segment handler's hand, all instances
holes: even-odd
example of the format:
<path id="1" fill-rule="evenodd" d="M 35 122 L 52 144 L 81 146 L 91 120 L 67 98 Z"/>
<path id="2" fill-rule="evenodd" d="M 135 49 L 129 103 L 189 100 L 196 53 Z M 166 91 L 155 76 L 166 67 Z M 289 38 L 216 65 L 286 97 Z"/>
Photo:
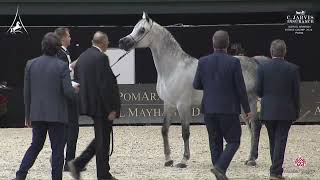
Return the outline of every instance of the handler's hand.
<path id="1" fill-rule="evenodd" d="M 111 111 L 113 112 L 110 112 L 108 116 L 108 120 L 113 121 L 116 117 L 117 113 L 115 111 Z"/>

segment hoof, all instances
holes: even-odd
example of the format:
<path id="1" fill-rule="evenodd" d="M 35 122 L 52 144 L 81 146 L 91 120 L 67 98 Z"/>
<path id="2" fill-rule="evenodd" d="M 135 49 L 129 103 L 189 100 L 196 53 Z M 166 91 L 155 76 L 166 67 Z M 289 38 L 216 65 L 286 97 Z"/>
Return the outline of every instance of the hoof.
<path id="1" fill-rule="evenodd" d="M 187 166 L 187 165 L 183 163 L 180 163 L 175 166 L 178 168 L 186 168 Z"/>
<path id="2" fill-rule="evenodd" d="M 173 160 L 168 160 L 170 161 L 165 162 L 165 167 L 168 167 L 173 166 Z"/>
<path id="3" fill-rule="evenodd" d="M 247 160 L 245 163 L 245 165 L 250 166 L 256 166 L 257 164 L 255 160 Z"/>

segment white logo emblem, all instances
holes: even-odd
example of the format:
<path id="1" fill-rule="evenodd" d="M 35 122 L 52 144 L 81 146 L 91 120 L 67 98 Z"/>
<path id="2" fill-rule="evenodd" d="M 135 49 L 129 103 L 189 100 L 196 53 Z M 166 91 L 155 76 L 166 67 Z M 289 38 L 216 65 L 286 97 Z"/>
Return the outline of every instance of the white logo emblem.
<path id="1" fill-rule="evenodd" d="M 294 32 L 294 34 L 303 34 L 306 32 L 312 32 L 312 24 L 314 24 L 315 20 L 314 16 L 310 14 L 307 14 L 305 10 L 301 10 L 299 11 L 295 11 L 295 14 L 291 15 L 287 15 L 286 20 L 286 24 L 288 25 L 285 31 L 290 32 Z"/>
<path id="2" fill-rule="evenodd" d="M 15 17 L 13 21 L 13 22 L 10 27 L 7 31 L 8 34 L 8 32 L 12 34 L 20 33 L 24 34 L 22 33 L 27 33 L 28 35 L 28 33 L 22 22 L 21 18 L 19 14 L 19 6 L 17 6 L 17 9 Z"/>
<path id="3" fill-rule="evenodd" d="M 305 15 L 305 11 L 303 10 L 299 11 L 296 11 L 296 15 Z"/>

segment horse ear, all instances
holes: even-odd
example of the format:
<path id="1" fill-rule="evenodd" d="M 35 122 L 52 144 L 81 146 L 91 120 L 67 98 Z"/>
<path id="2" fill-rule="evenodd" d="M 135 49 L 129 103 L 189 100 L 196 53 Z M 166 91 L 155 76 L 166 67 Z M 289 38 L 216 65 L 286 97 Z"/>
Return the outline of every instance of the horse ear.
<path id="1" fill-rule="evenodd" d="M 147 13 L 143 12 L 143 13 L 142 19 L 146 19 L 149 23 L 150 19 Z"/>
<path id="2" fill-rule="evenodd" d="M 146 13 L 143 11 L 142 19 L 145 19 L 146 17 Z"/>

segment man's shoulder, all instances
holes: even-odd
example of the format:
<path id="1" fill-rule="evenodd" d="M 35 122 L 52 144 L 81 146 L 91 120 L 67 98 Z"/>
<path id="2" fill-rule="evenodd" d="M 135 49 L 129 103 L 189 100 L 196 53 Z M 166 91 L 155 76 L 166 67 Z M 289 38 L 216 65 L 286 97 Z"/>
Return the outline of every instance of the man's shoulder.
<path id="1" fill-rule="evenodd" d="M 203 56 L 199 58 L 198 63 L 198 64 L 202 66 L 202 64 L 206 64 L 209 59 L 210 59 L 210 55 L 205 55 L 207 56 Z"/>
<path id="2" fill-rule="evenodd" d="M 34 59 L 27 60 L 26 65 L 26 67 L 28 67 L 35 62 L 39 60 L 43 59 L 43 56 L 39 56 L 39 57 L 32 58 Z"/>
<path id="3" fill-rule="evenodd" d="M 98 58 L 103 56 L 105 54 L 101 52 L 93 47 L 91 47 L 87 49 L 82 53 L 81 54 L 79 58 L 82 57 L 80 58 L 89 57 L 87 56 L 91 57 L 89 58 L 96 57 Z"/>
<path id="4" fill-rule="evenodd" d="M 59 58 L 56 56 L 42 56 L 40 57 L 42 61 L 43 60 L 45 61 L 43 62 L 49 63 L 54 66 L 59 66 L 57 67 L 63 68 L 68 67 L 68 63 L 64 61 L 63 61 Z"/>
<path id="5" fill-rule="evenodd" d="M 299 68 L 299 66 L 290 62 L 289 63 L 286 59 L 285 62 L 290 69 L 294 70 L 298 70 Z"/>
<path id="6" fill-rule="evenodd" d="M 216 53 L 212 53 L 212 54 L 205 56 L 202 57 L 198 60 L 201 62 L 206 63 L 206 61 L 214 60 L 218 60 L 218 59 L 223 61 L 226 62 L 234 63 L 239 61 L 239 59 L 233 56 L 229 55 L 225 53 L 222 54 L 218 53 L 220 54 Z"/>
<path id="7" fill-rule="evenodd" d="M 210 55 L 203 56 L 199 58 L 199 61 L 204 63 L 209 60 L 215 59 L 216 58 L 214 53 L 212 54 L 208 54 Z"/>
<path id="8" fill-rule="evenodd" d="M 226 63 L 235 65 L 240 64 L 240 58 L 238 58 L 234 56 L 226 54 L 223 54 L 222 57 L 220 57 L 221 60 Z M 235 66 L 230 66 L 233 67 Z"/>
<path id="9" fill-rule="evenodd" d="M 240 62 L 240 58 L 238 58 L 234 56 L 230 55 L 226 55 L 226 57 L 224 57 L 228 59 L 233 63 Z"/>
<path id="10" fill-rule="evenodd" d="M 27 60 L 26 65 L 29 65 L 38 59 L 40 58 L 38 57 L 36 58 L 32 58 L 34 59 Z"/>
<path id="11" fill-rule="evenodd" d="M 264 62 L 259 64 L 259 67 L 266 68 L 271 67 L 277 64 L 274 63 L 275 60 L 269 59 L 271 60 L 264 61 Z"/>

